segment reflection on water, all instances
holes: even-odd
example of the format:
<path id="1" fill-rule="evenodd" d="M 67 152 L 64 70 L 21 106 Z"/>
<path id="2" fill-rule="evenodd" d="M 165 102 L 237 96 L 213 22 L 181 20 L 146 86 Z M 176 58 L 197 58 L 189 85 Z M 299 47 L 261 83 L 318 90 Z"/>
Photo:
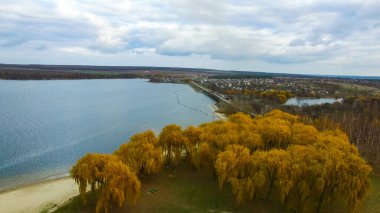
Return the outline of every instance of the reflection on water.
<path id="1" fill-rule="evenodd" d="M 321 98 L 317 99 L 313 98 L 291 98 L 284 104 L 287 105 L 303 106 L 306 105 L 318 105 L 328 103 L 342 102 L 343 99 L 341 98 L 337 99 L 331 98 Z"/>

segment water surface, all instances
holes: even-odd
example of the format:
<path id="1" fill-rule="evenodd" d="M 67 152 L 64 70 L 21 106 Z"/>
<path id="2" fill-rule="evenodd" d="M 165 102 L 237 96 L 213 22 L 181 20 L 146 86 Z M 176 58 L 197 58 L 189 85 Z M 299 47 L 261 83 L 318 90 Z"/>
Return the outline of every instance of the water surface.
<path id="1" fill-rule="evenodd" d="M 333 104 L 331 103 L 340 102 L 343 100 L 341 98 L 337 99 L 331 98 L 317 98 L 319 99 L 311 98 L 291 98 L 284 104 L 287 105 L 302 106 L 309 105 L 307 106 L 314 105 L 318 105 L 328 103 Z"/>
<path id="2" fill-rule="evenodd" d="M 128 140 L 131 135 L 149 129 L 159 132 L 166 124 L 177 123 L 184 127 L 191 125 L 195 125 L 213 120 L 213 107 L 214 101 L 206 96 L 193 90 L 190 86 L 182 84 L 159 84 L 151 83 L 141 79 L 118 79 L 116 80 L 70 80 L 26 81 L 0 80 L 0 190 L 22 184 L 66 173 L 70 167 L 75 161 L 88 152 L 111 153 L 122 143 Z M 178 104 L 177 95 L 182 104 Z"/>

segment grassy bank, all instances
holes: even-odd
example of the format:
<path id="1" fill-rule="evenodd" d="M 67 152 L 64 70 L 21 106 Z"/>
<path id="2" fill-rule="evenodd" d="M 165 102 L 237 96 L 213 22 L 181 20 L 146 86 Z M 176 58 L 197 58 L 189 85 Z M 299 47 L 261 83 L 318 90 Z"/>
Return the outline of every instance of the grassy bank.
<path id="1" fill-rule="evenodd" d="M 195 171 L 190 165 L 183 165 L 174 169 L 165 169 L 160 174 L 140 179 L 142 182 L 141 194 L 136 206 L 124 206 L 123 208 L 111 209 L 111 212 L 164 212 L 162 213 L 179 212 L 269 212 L 273 213 L 286 212 L 279 204 L 266 201 L 258 201 L 243 205 L 235 206 L 234 198 L 229 187 L 225 187 L 221 192 L 218 187 L 216 178 L 211 174 L 206 174 L 200 171 Z M 95 200 L 92 195 L 88 204 L 83 206 L 79 197 L 75 197 L 67 204 L 56 210 L 57 213 L 76 212 L 95 212 Z"/>
<path id="2" fill-rule="evenodd" d="M 362 207 L 363 208 L 360 208 L 359 212 L 368 213 L 376 213 L 380 212 L 380 176 L 379 174 L 375 174 L 371 176 L 372 184 L 372 189 L 369 196 L 368 197 L 365 201 Z"/>
<path id="3" fill-rule="evenodd" d="M 274 213 L 289 212 L 277 203 L 262 200 L 239 206 L 235 205 L 229 186 L 220 191 L 217 185 L 216 178 L 211 174 L 206 174 L 200 171 L 195 171 L 190 165 L 182 165 L 172 170 L 166 169 L 158 175 L 142 178 L 142 185 L 140 199 L 135 206 L 125 206 L 121 208 L 110 209 L 114 213 L 127 212 L 190 212 L 269 212 Z M 372 190 L 362 207 L 358 209 L 357 213 L 378 213 L 380 208 L 380 176 L 376 175 L 372 175 Z M 95 212 L 96 199 L 94 195 L 90 195 L 88 205 L 83 205 L 81 199 L 77 196 L 70 200 L 70 202 L 55 211 L 57 213 L 82 212 Z"/>

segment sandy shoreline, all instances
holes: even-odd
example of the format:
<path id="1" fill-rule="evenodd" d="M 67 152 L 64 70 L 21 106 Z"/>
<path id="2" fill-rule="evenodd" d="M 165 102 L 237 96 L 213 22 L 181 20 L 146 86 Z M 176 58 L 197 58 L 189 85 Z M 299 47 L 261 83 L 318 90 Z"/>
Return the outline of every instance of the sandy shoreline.
<path id="1" fill-rule="evenodd" d="M 78 187 L 74 180 L 69 177 L 64 177 L 23 186 L 14 189 L 10 189 L 2 192 L 0 192 L 0 210 L 3 212 L 13 213 L 24 212 L 40 212 L 40 211 L 57 205 L 59 206 L 66 202 L 71 198 L 79 194 Z"/>
<path id="2" fill-rule="evenodd" d="M 210 105 L 214 112 L 213 111 L 213 115 L 216 115 L 219 120 L 226 120 L 227 118 L 227 116 L 225 114 L 219 113 L 216 111 L 219 109 L 217 105 L 215 104 L 217 103 Z"/>

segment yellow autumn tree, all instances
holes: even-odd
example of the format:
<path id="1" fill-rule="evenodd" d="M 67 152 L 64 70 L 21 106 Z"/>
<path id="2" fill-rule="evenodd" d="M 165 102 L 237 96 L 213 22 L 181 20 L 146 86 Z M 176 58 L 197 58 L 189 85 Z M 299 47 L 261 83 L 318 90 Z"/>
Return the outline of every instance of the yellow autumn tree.
<path id="1" fill-rule="evenodd" d="M 186 148 L 187 153 L 187 157 L 190 157 L 194 151 L 198 149 L 201 142 L 201 139 L 202 129 L 197 127 L 191 126 L 190 126 L 183 131 L 183 136 L 184 136 L 186 141 L 185 143 L 187 147 Z"/>
<path id="2" fill-rule="evenodd" d="M 372 169 L 361 157 L 356 147 L 350 143 L 346 134 L 327 120 L 320 120 L 314 121 L 277 110 L 254 118 L 241 113 L 230 116 L 226 121 L 216 121 L 204 124 L 197 127 L 191 126 L 182 131 L 180 126 L 174 124 L 164 127 L 158 139 L 153 132 L 149 131 L 132 136 L 129 143 L 124 144 L 112 155 L 106 155 L 90 154 L 78 161 L 71 171 L 71 175 L 79 183 L 81 195 L 85 198 L 86 189 L 88 185 L 99 190 L 99 197 L 96 211 L 107 211 L 107 206 L 116 204 L 120 206 L 125 199 L 132 201 L 137 198 L 140 185 L 134 173 L 147 174 L 158 172 L 165 159 L 167 164 L 179 162 L 185 154 L 197 169 L 204 168 L 215 173 L 218 179 L 219 187 L 229 184 L 236 203 L 248 202 L 256 198 L 269 199 L 277 202 L 296 212 L 324 212 L 333 208 L 341 208 L 350 212 L 354 211 L 363 201 L 367 195 L 370 188 L 370 181 L 369 176 Z"/>
<path id="3" fill-rule="evenodd" d="M 153 131 L 149 130 L 142 133 L 136 134 L 130 138 L 130 142 L 121 145 L 114 153 L 124 163 L 129 166 L 132 170 L 141 175 L 146 174 L 158 173 L 162 167 L 163 161 L 162 150 L 158 143 L 158 139 L 155 135 Z"/>
<path id="4" fill-rule="evenodd" d="M 202 164 L 212 164 L 216 160 L 216 156 L 222 151 L 224 151 L 227 146 L 236 144 L 238 145 L 242 145 L 248 148 L 252 151 L 263 148 L 263 142 L 255 127 L 252 122 L 252 120 L 249 115 L 246 115 L 242 113 L 237 113 L 237 114 L 229 116 L 227 121 L 216 121 L 201 125 L 196 129 L 197 133 L 197 137 L 192 137 L 199 141 L 197 143 L 191 142 L 197 145 L 193 147 L 192 157 L 192 161 L 198 169 Z M 193 132 L 196 130 L 192 130 Z"/>
<path id="5" fill-rule="evenodd" d="M 200 133 L 198 136 L 199 142 L 196 147 L 195 145 L 191 154 L 191 160 L 196 168 L 207 168 L 213 170 L 213 165 L 215 161 L 218 154 L 222 151 L 229 145 L 237 144 L 240 142 L 251 143 L 254 147 L 257 139 L 258 142 L 259 138 L 254 138 L 251 140 L 248 138 L 239 138 L 238 131 L 249 125 L 242 124 L 244 122 L 238 122 L 238 120 L 242 119 L 249 123 L 251 122 L 251 119 L 247 116 L 241 113 L 233 116 L 230 116 L 228 121 L 216 121 L 201 125 L 197 128 Z"/>
<path id="6" fill-rule="evenodd" d="M 264 149 L 268 150 L 272 148 L 284 148 L 288 146 L 290 142 L 291 132 L 291 124 L 289 121 L 281 119 L 273 118 L 265 118 L 255 119 L 255 124 L 264 142 Z"/>
<path id="7" fill-rule="evenodd" d="M 318 130 L 314 127 L 310 125 L 306 125 L 301 123 L 295 123 L 295 124 L 291 126 L 291 138 L 290 140 L 291 144 L 306 145 L 311 144 L 315 142 L 318 134 Z"/>
<path id="8" fill-rule="evenodd" d="M 218 176 L 219 186 L 221 189 L 226 181 L 231 185 L 233 194 L 235 195 L 235 200 L 237 204 L 248 201 L 253 199 L 256 193 L 260 192 L 261 189 L 271 180 L 268 176 L 268 174 L 262 160 L 266 158 L 259 158 L 257 153 L 261 152 L 256 152 L 251 156 L 248 149 L 243 146 L 239 145 L 233 145 L 227 147 L 225 151 L 219 154 L 215 163 L 216 172 Z"/>
<path id="9" fill-rule="evenodd" d="M 370 185 L 369 173 L 371 172 L 371 168 L 366 163 L 359 155 L 356 148 L 348 142 L 347 137 L 342 132 L 323 132 L 318 135 L 317 141 L 312 145 L 305 146 L 295 145 L 290 147 L 286 150 L 290 157 L 290 164 L 287 164 L 283 169 L 278 172 L 277 177 L 279 179 L 278 190 L 280 201 L 285 204 L 288 208 L 298 210 L 302 212 L 318 212 L 335 204 L 343 205 L 349 211 L 354 211 L 357 207 L 364 199 L 369 191 Z"/>
<path id="10" fill-rule="evenodd" d="M 300 117 L 296 115 L 293 115 L 289 113 L 287 113 L 277 109 L 265 114 L 264 116 L 259 116 L 253 120 L 257 120 L 263 117 L 264 118 L 279 119 L 288 121 L 293 124 L 294 123 L 300 122 Z"/>
<path id="11" fill-rule="evenodd" d="M 92 190 L 96 190 L 98 197 L 96 207 L 96 212 L 108 212 L 108 209 L 112 206 L 123 206 L 126 201 L 130 204 L 135 204 L 139 196 L 141 184 L 135 174 L 130 170 L 128 166 L 124 164 L 115 156 L 107 154 L 86 154 L 83 158 L 79 159 L 75 165 L 71 168 L 70 173 L 71 177 L 78 183 L 80 194 L 84 202 L 86 202 L 86 195 L 87 187 L 90 186 Z"/>
<path id="12" fill-rule="evenodd" d="M 205 168 L 211 170 L 213 170 L 213 165 L 218 151 L 211 147 L 208 143 L 204 142 L 205 143 L 201 143 L 197 149 L 193 152 L 191 154 L 191 161 L 196 168 L 198 169 Z"/>
<path id="13" fill-rule="evenodd" d="M 245 172 L 244 168 L 248 169 L 248 166 L 245 166 L 245 165 L 249 159 L 250 155 L 249 150 L 246 148 L 242 146 L 238 145 L 229 145 L 224 152 L 222 152 L 219 154 L 215 163 L 215 167 L 218 175 L 219 187 L 222 188 L 225 182 L 232 178 L 235 178 L 243 175 L 244 177 L 244 174 L 240 174 Z"/>
<path id="14" fill-rule="evenodd" d="M 221 188 L 226 182 L 230 184 L 237 203 L 245 202 L 257 197 L 266 199 L 270 198 L 278 201 L 288 208 L 301 212 L 320 212 L 334 206 L 340 206 L 348 211 L 354 211 L 367 195 L 370 188 L 370 182 L 369 175 L 372 169 L 360 156 L 356 147 L 349 143 L 348 136 L 338 129 L 320 132 L 315 127 L 301 123 L 301 118 L 276 110 L 263 116 L 259 116 L 250 122 L 248 118 L 238 125 L 227 124 L 231 121 L 216 124 L 224 127 L 229 126 L 229 133 L 236 134 L 238 138 L 245 138 L 248 130 L 260 136 L 265 144 L 264 147 L 257 146 L 248 150 L 249 145 L 236 141 L 229 141 L 229 145 L 225 148 L 218 146 L 219 153 L 215 161 L 215 167 L 219 182 Z M 214 134 L 219 134 L 215 131 L 208 131 Z M 208 138 L 219 138 L 215 135 Z M 213 140 L 211 144 L 219 144 Z M 240 123 L 234 121 L 231 123 Z"/>
<path id="15" fill-rule="evenodd" d="M 179 160 L 180 159 L 182 154 L 187 152 L 186 151 L 187 146 L 188 147 L 187 143 L 188 141 L 184 136 L 180 126 L 174 124 L 170 124 L 172 125 L 165 126 L 159 136 L 159 144 L 162 148 L 165 156 L 166 164 L 171 164 Z"/>
<path id="16" fill-rule="evenodd" d="M 260 96 L 263 98 L 272 100 L 282 104 L 283 103 L 285 103 L 289 98 L 293 96 L 290 92 L 283 90 L 272 90 L 274 89 L 266 91 L 260 93 Z"/>

